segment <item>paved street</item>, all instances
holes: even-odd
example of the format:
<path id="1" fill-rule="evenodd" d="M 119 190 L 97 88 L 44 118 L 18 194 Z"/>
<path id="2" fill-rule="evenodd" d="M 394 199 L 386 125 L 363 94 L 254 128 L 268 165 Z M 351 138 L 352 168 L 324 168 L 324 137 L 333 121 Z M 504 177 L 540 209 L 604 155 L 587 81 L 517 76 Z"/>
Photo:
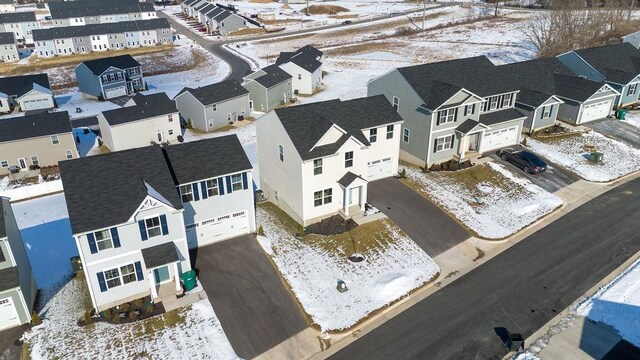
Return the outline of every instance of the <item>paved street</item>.
<path id="1" fill-rule="evenodd" d="M 499 255 L 365 335 L 332 357 L 338 359 L 496 359 L 506 355 L 495 329 L 503 327 L 512 332 L 520 332 L 526 338 L 576 300 L 640 249 L 640 224 L 637 220 L 640 215 L 640 178 L 618 187 L 592 200 L 515 245 Z"/>
<path id="2" fill-rule="evenodd" d="M 238 356 L 247 359 L 255 357 L 308 327 L 307 323 L 301 311 L 281 282 L 280 278 L 253 236 L 247 235 L 200 248 L 191 252 L 191 257 L 194 267 L 198 270 L 199 278 L 222 325 L 225 332 Z"/>
<path id="3" fill-rule="evenodd" d="M 20 338 L 25 331 L 30 327 L 26 324 L 21 326 L 1 331 L 0 332 L 0 360 L 15 360 L 22 359 L 22 353 L 23 345 L 16 345 L 15 341 Z"/>
<path id="4" fill-rule="evenodd" d="M 623 121 L 611 119 L 605 119 L 603 120 L 596 121 L 585 124 L 585 125 L 602 134 L 627 144 L 636 148 L 640 148 L 640 129 Z"/>
<path id="5" fill-rule="evenodd" d="M 431 256 L 435 257 L 469 238 L 470 234 L 446 213 L 438 207 L 410 188 L 394 178 L 388 178 L 369 183 L 367 196 L 369 202 L 386 214 L 426 252 Z"/>

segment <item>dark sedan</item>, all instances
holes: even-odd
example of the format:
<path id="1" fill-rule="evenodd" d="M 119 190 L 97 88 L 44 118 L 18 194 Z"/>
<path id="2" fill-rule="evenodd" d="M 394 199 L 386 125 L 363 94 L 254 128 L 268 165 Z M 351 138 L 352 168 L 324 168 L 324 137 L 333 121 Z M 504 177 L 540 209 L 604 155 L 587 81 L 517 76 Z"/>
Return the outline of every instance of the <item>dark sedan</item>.
<path id="1" fill-rule="evenodd" d="M 528 173 L 535 174 L 546 171 L 547 167 L 546 163 L 536 155 L 528 151 L 511 148 L 507 148 L 499 150 L 498 154 L 503 160 L 508 161 L 519 167 L 524 171 Z"/>

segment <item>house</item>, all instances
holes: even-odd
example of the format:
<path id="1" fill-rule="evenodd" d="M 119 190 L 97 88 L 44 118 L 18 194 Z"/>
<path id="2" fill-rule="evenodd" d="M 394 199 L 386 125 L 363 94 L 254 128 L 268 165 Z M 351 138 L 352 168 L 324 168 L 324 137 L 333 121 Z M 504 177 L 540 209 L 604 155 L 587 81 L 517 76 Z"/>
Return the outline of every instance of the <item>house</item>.
<path id="1" fill-rule="evenodd" d="M 139 93 L 130 99 L 122 108 L 105 111 L 97 115 L 101 137 L 105 145 L 112 151 L 119 151 L 134 148 L 148 146 L 154 143 L 176 143 L 181 131 L 178 113 L 174 102 L 164 93 L 145 95 Z"/>
<path id="2" fill-rule="evenodd" d="M 517 84 L 505 83 L 495 76 L 495 67 L 487 57 L 480 56 L 470 58 L 419 65 L 395 69 L 373 80 L 368 83 L 368 96 L 384 95 L 401 116 L 404 121 L 400 146 L 400 158 L 405 161 L 426 167 L 451 160 L 464 160 L 476 157 L 483 153 L 503 147 L 514 145 L 519 142 L 525 116 L 515 109 L 516 97 L 519 91 Z"/>
<path id="3" fill-rule="evenodd" d="M 248 27 L 247 24 L 246 19 L 228 10 L 224 10 L 210 19 L 209 23 L 209 27 L 210 31 L 219 33 L 219 35 L 226 36 L 234 32 L 239 31 Z"/>
<path id="4" fill-rule="evenodd" d="M 347 217 L 364 210 L 367 199 L 367 182 L 396 175 L 398 171 L 399 149 L 402 119 L 382 95 L 345 101 L 333 100 L 273 110 L 258 119 L 256 130 L 261 189 L 266 199 L 278 206 L 300 224 L 305 226 L 327 217 L 340 213 Z"/>
<path id="5" fill-rule="evenodd" d="M 624 43 L 628 43 L 632 45 L 637 49 L 640 49 L 640 30 L 636 32 L 632 33 L 622 37 L 623 44 Z"/>
<path id="6" fill-rule="evenodd" d="M 90 24 L 111 23 L 126 21 L 131 21 L 157 18 L 153 4 L 134 0 L 107 0 L 103 1 L 66 1 L 49 4 L 53 27 L 78 26 L 82 26 Z"/>
<path id="7" fill-rule="evenodd" d="M 14 33 L 10 32 L 2 32 L 0 35 L 0 62 L 13 62 L 19 60 L 19 54 L 17 49 L 15 37 Z"/>
<path id="8" fill-rule="evenodd" d="M 101 100 L 105 100 L 122 96 L 135 92 L 144 90 L 146 86 L 142 72 L 141 66 L 134 58 L 129 55 L 118 56 L 87 61 L 80 63 L 75 69 L 76 76 L 80 91 L 86 96 L 93 97 Z"/>
<path id="9" fill-rule="evenodd" d="M 191 269 L 189 249 L 255 231 L 253 192 L 251 185 L 251 166 L 236 135 L 163 147 L 155 145 L 62 162 L 60 166 L 72 231 L 83 264 L 91 300 L 95 309 L 101 311 L 128 301 L 149 296 L 156 302 L 171 299 L 182 293 L 179 275 Z M 108 177 L 96 176 L 97 173 L 109 173 Z"/>
<path id="10" fill-rule="evenodd" d="M 625 43 L 575 50 L 564 54 L 558 55 L 558 59 L 569 68 L 577 75 L 594 81 L 603 82 L 609 85 L 620 94 L 614 103 L 614 107 L 619 108 L 637 103 L 640 95 L 640 50 L 626 41 Z"/>
<path id="11" fill-rule="evenodd" d="M 294 94 L 304 94 L 311 95 L 320 87 L 322 80 L 322 64 L 321 60 L 323 55 L 322 51 L 308 45 L 294 52 L 281 52 L 275 64 L 292 76 L 292 86 Z"/>
<path id="12" fill-rule="evenodd" d="M 52 91 L 51 92 L 48 76 L 47 74 L 34 74 L 32 75 L 25 75 L 0 78 L 0 113 L 8 113 L 12 111 L 18 111 L 22 112 L 36 110 L 47 109 L 56 107 Z"/>
<path id="13" fill-rule="evenodd" d="M 0 13 L 12 13 L 16 11 L 15 6 L 15 1 L 13 0 L 0 0 Z"/>
<path id="14" fill-rule="evenodd" d="M 29 323 L 38 291 L 31 267 L 9 199 L 5 197 L 0 197 L 0 331 L 10 328 Z"/>
<path id="15" fill-rule="evenodd" d="M 188 87 L 183 89 L 175 96 L 176 106 L 185 123 L 190 122 L 194 128 L 203 131 L 211 131 L 229 124 L 237 120 L 241 120 L 250 114 L 251 108 L 249 93 L 242 85 L 235 80 L 231 79 L 222 82 L 193 89 Z"/>
<path id="16" fill-rule="evenodd" d="M 33 31 L 40 28 L 40 26 L 36 19 L 34 12 L 10 12 L 6 13 L 0 13 L 0 32 L 13 32 L 18 42 L 25 42 L 29 44 L 33 44 Z"/>
<path id="17" fill-rule="evenodd" d="M 8 118 L 0 121 L 0 176 L 9 174 L 10 172 L 36 170 L 42 167 L 57 165 L 59 161 L 78 157 L 70 120 L 67 112 L 52 112 Z"/>
<path id="18" fill-rule="evenodd" d="M 252 73 L 245 77 L 242 84 L 250 93 L 250 99 L 252 103 L 252 110 L 267 112 L 273 110 L 276 106 L 285 104 L 291 99 L 292 87 L 292 76 L 274 64 L 273 64 Z"/>
<path id="19" fill-rule="evenodd" d="M 605 118 L 610 115 L 618 93 L 608 84 L 577 77 L 557 58 L 551 57 L 497 66 L 496 78 L 502 77 L 505 84 L 510 82 L 521 89 L 516 99 L 516 108 L 527 116 L 523 127 L 526 132 L 533 132 L 554 125 L 557 119 L 574 124 L 582 124 L 587 122 Z"/>

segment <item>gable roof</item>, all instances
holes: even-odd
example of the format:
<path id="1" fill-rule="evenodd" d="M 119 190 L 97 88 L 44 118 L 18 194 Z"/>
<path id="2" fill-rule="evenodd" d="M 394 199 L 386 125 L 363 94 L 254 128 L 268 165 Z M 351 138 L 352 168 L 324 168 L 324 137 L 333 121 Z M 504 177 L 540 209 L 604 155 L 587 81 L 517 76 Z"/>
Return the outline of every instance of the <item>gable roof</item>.
<path id="1" fill-rule="evenodd" d="M 322 56 L 323 52 L 310 45 L 307 45 L 299 49 L 294 52 L 281 52 L 275 63 L 277 65 L 281 65 L 286 63 L 291 62 L 308 71 L 312 73 L 323 65 L 319 60 Z"/>
<path id="2" fill-rule="evenodd" d="M 12 96 L 20 97 L 33 89 L 35 84 L 36 84 L 50 90 L 48 75 L 44 73 L 38 74 L 15 76 L 0 78 L 0 92 Z"/>
<path id="3" fill-rule="evenodd" d="M 0 32 L 0 44 L 2 45 L 15 44 L 15 37 L 13 32 Z"/>
<path id="4" fill-rule="evenodd" d="M 48 112 L 9 118 L 5 119 L 0 119 L 0 142 L 5 142 L 59 134 L 72 133 L 72 128 L 68 113 L 69 112 L 63 111 L 47 113 Z"/>
<path id="5" fill-rule="evenodd" d="M 345 175 L 338 180 L 338 182 L 341 186 L 346 188 L 358 179 L 360 179 L 366 182 L 366 180 L 361 177 L 360 176 L 355 174 L 350 171 L 348 171 Z"/>
<path id="6" fill-rule="evenodd" d="M 109 125 L 118 125 L 168 114 L 177 112 L 174 101 L 169 98 L 165 93 L 160 93 L 145 95 L 138 93 L 131 99 L 136 103 L 134 105 L 106 111 L 102 113 Z"/>
<path id="7" fill-rule="evenodd" d="M 199 102 L 205 106 L 217 103 L 243 95 L 250 93 L 240 83 L 233 79 L 229 79 L 224 81 L 196 88 L 190 88 L 186 87 L 180 91 L 176 97 L 185 92 L 188 92 L 196 98 Z"/>
<path id="8" fill-rule="evenodd" d="M 457 127 L 456 126 L 455 131 L 465 134 L 469 133 L 478 127 L 484 128 L 488 128 L 487 126 L 479 122 L 472 119 L 467 119 L 461 124 Z"/>
<path id="9" fill-rule="evenodd" d="M 366 146 L 371 145 L 362 132 L 364 129 L 402 122 L 402 118 L 383 95 L 344 101 L 337 99 L 274 110 L 299 154 L 304 161 L 333 154 L 352 137 Z M 335 125 L 347 132 L 334 143 L 315 147 L 318 141 Z"/>
<path id="10" fill-rule="evenodd" d="M 141 251 L 145 264 L 145 268 L 150 269 L 180 261 L 180 257 L 179 256 L 174 241 L 169 242 L 146 248 L 142 249 Z"/>
<path id="11" fill-rule="evenodd" d="M 140 65 L 131 55 L 126 54 L 118 56 L 109 57 L 86 61 L 82 62 L 93 74 L 98 76 L 102 74 L 111 67 L 114 67 L 120 69 L 126 69 L 136 67 L 140 67 Z"/>
<path id="12" fill-rule="evenodd" d="M 626 84 L 640 74 L 640 69 L 634 59 L 640 57 L 640 50 L 628 43 L 624 43 L 608 45 L 598 47 L 575 50 L 578 55 L 606 77 L 607 80 L 625 85 Z"/>
<path id="13" fill-rule="evenodd" d="M 30 22 L 36 22 L 35 12 L 10 12 L 8 13 L 0 13 L 0 23 L 9 23 Z"/>
<path id="14" fill-rule="evenodd" d="M 273 64 L 258 70 L 266 73 L 261 76 L 254 79 L 257 83 L 268 89 L 292 78 L 292 76 L 274 64 Z"/>

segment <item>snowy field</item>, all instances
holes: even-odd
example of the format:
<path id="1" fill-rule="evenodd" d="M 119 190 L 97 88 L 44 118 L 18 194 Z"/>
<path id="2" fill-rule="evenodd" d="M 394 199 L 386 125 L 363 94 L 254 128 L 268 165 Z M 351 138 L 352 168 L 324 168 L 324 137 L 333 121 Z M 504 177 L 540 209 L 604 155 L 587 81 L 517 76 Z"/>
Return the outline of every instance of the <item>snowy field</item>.
<path id="1" fill-rule="evenodd" d="M 632 148 L 620 142 L 606 137 L 596 132 L 590 132 L 581 135 L 548 139 L 542 141 L 529 138 L 527 144 L 531 150 L 568 169 L 586 180 L 596 182 L 608 182 L 633 172 L 640 170 L 640 150 Z M 599 164 L 594 164 L 588 161 L 590 154 L 586 147 L 594 146 L 598 151 L 603 153 L 603 162 Z"/>
<path id="2" fill-rule="evenodd" d="M 454 216 L 480 237 L 490 239 L 499 239 L 507 237 L 551 212 L 563 203 L 561 199 L 523 178 L 517 177 L 501 165 L 493 163 L 489 163 L 453 172 L 434 172 L 424 173 L 420 170 L 412 167 L 406 167 L 408 179 L 423 193 Z"/>
<path id="3" fill-rule="evenodd" d="M 370 228 L 374 226 L 380 227 L 380 231 L 375 237 L 378 245 L 365 251 L 358 249 L 367 259 L 360 263 L 352 263 L 346 259 L 353 249 L 350 240 L 344 243 L 334 244 L 338 249 L 326 250 L 327 242 L 336 241 L 327 237 L 319 237 L 318 243 L 297 239 L 287 229 L 271 212 L 259 207 L 257 211 L 257 224 L 263 226 L 266 237 L 259 237 L 259 241 L 264 250 L 269 254 L 305 310 L 323 331 L 343 330 L 351 327 L 374 311 L 400 298 L 434 278 L 440 270 L 437 264 L 409 238 L 387 219 L 377 224 L 372 223 L 359 226 L 355 231 L 364 227 Z M 345 281 L 349 290 L 340 294 L 336 288 L 338 278 Z M 306 235 L 306 239 L 316 235 Z"/>

